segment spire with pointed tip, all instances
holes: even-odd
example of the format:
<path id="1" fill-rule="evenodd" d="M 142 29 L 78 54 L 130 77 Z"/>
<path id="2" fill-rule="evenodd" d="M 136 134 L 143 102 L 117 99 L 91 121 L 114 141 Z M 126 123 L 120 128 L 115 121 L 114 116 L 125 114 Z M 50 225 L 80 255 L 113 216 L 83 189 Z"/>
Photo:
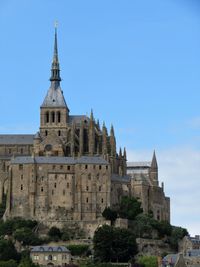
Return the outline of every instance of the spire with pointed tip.
<path id="1" fill-rule="evenodd" d="M 114 128 L 112 124 L 111 123 L 111 127 L 110 134 L 111 136 L 115 136 L 114 132 Z"/>
<path id="2" fill-rule="evenodd" d="M 120 146 L 119 155 L 120 159 L 122 156 L 122 150 Z"/>
<path id="3" fill-rule="evenodd" d="M 60 74 L 59 62 L 58 57 L 57 39 L 57 25 L 55 25 L 55 32 L 54 49 L 53 60 L 52 64 L 51 73 L 50 81 L 52 82 L 55 81 L 59 82 L 61 81 Z"/>
<path id="4" fill-rule="evenodd" d="M 157 161 L 156 156 L 155 149 L 153 155 L 153 156 L 151 164 L 151 168 L 154 169 L 158 169 Z"/>
<path id="5" fill-rule="evenodd" d="M 126 148 L 124 146 L 124 151 L 123 156 L 126 161 L 127 156 L 126 153 Z"/>

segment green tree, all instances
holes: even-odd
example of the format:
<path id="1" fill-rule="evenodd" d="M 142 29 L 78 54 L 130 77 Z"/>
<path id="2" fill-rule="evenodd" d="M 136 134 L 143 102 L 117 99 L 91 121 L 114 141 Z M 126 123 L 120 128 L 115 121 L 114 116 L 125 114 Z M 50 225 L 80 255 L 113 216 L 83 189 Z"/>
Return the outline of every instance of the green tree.
<path id="1" fill-rule="evenodd" d="M 143 212 L 142 207 L 141 209 L 141 204 L 136 198 L 132 197 L 123 196 L 120 203 L 119 208 L 119 212 L 118 210 L 119 215 L 121 218 L 125 218 L 130 220 L 134 220 L 137 215 Z"/>
<path id="2" fill-rule="evenodd" d="M 145 267 L 158 267 L 158 261 L 156 256 L 143 256 L 138 259 L 139 264 L 141 264 Z"/>
<path id="3" fill-rule="evenodd" d="M 116 219 L 117 217 L 117 211 L 113 210 L 109 207 L 106 207 L 103 212 L 102 215 L 106 220 L 110 220 L 112 224 Z"/>
<path id="4" fill-rule="evenodd" d="M 188 235 L 188 231 L 184 228 L 180 227 L 172 226 L 172 230 L 171 235 L 169 240 L 170 242 L 171 247 L 175 250 L 178 251 L 178 244 L 181 239 L 185 236 Z"/>
<path id="5" fill-rule="evenodd" d="M 19 255 L 16 250 L 13 243 L 9 240 L 0 240 L 0 261 L 7 261 L 12 259 L 17 261 L 18 259 L 19 261 Z"/>
<path id="6" fill-rule="evenodd" d="M 17 266 L 20 267 L 39 267 L 38 263 L 37 265 L 33 263 L 31 259 L 28 257 L 24 257 L 26 258 L 22 258 L 22 260 L 21 260 L 19 265 Z"/>
<path id="7" fill-rule="evenodd" d="M 18 228 L 20 229 L 15 230 L 14 234 L 14 238 L 20 242 L 24 244 L 22 245 L 40 245 L 42 241 L 39 239 L 37 235 L 33 232 L 32 231 L 30 228 L 24 227 L 22 228 Z"/>
<path id="8" fill-rule="evenodd" d="M 48 235 L 52 240 L 57 241 L 61 239 L 62 234 L 59 228 L 58 228 L 54 226 L 53 227 L 52 226 L 48 232 Z"/>
<path id="9" fill-rule="evenodd" d="M 79 244 L 75 245 L 68 245 L 67 247 L 70 251 L 73 256 L 77 256 L 86 255 L 89 249 L 89 245 L 82 244 Z"/>
<path id="10" fill-rule="evenodd" d="M 11 260 L 7 261 L 0 261 L 0 266 L 3 267 L 17 267 L 18 265 L 16 261 L 14 260 Z"/>
<path id="11" fill-rule="evenodd" d="M 95 260 L 103 262 L 107 262 L 111 261 L 116 262 L 120 262 L 127 261 L 135 255 L 137 251 L 137 247 L 135 237 L 131 231 L 129 230 L 117 228 L 111 227 L 113 226 L 104 225 L 96 230 L 94 236 L 93 240 L 94 246 L 94 254 Z"/>

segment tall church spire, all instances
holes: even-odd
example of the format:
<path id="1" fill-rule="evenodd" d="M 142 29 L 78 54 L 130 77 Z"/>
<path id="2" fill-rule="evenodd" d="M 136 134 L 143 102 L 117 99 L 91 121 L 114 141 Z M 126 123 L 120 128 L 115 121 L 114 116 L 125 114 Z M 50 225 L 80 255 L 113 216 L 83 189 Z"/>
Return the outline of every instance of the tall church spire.
<path id="1" fill-rule="evenodd" d="M 57 39 L 57 25 L 55 25 L 55 34 L 54 47 L 53 62 L 52 60 L 51 75 L 50 80 L 51 82 L 54 81 L 60 82 L 61 80 L 60 76 L 60 72 L 58 56 Z"/>

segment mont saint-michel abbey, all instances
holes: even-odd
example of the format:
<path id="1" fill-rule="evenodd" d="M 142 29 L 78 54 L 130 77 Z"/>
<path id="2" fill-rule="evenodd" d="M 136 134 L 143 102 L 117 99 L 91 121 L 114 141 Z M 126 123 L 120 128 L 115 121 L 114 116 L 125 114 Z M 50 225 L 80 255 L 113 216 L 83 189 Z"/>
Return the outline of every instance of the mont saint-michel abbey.
<path id="1" fill-rule="evenodd" d="M 75 222 L 85 224 L 94 224 L 102 220 L 102 213 L 106 207 L 113 207 L 118 204 L 122 196 L 134 196 L 141 201 L 144 213 L 152 212 L 155 219 L 170 221 L 170 199 L 164 195 L 164 186 L 159 187 L 158 170 L 155 151 L 151 162 L 137 162 L 127 163 L 126 149 L 116 151 L 116 142 L 113 125 L 108 133 L 105 123 L 101 128 L 98 121 L 94 117 L 92 111 L 90 116 L 81 115 L 71 115 L 60 86 L 61 80 L 57 44 L 57 33 L 55 32 L 54 50 L 50 81 L 50 87 L 40 107 L 40 127 L 38 132 L 32 135 L 0 135 L 0 200 L 6 194 L 6 211 L 4 215 L 4 219 L 20 216 L 27 219 L 34 219 L 47 225 Z"/>

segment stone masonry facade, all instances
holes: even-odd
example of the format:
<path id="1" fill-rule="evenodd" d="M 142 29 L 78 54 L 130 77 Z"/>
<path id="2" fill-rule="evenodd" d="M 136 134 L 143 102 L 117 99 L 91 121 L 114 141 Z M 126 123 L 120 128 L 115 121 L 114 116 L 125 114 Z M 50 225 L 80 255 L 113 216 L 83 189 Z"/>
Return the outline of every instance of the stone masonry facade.
<path id="1" fill-rule="evenodd" d="M 145 213 L 152 212 L 155 219 L 170 221 L 170 199 L 164 195 L 164 186 L 159 187 L 158 176 L 158 169 L 155 152 L 151 162 L 139 162 L 127 163 L 126 150 L 117 152 L 114 130 L 112 125 L 109 134 L 104 123 L 101 128 L 99 122 L 95 120 L 92 111 L 90 117 L 83 115 L 71 115 L 60 86 L 61 81 L 57 45 L 57 32 L 55 32 L 55 38 L 53 59 L 51 71 L 50 87 L 40 109 L 40 127 L 38 133 L 31 135 L 0 135 L 0 202 L 5 194 L 7 198 L 6 211 L 4 215 L 5 219 L 18 216 L 28 219 L 34 219 L 47 224 L 51 222 L 88 222 L 93 223 L 102 218 L 102 213 L 105 207 L 113 207 L 118 204 L 122 196 L 134 196 L 140 200 Z"/>

